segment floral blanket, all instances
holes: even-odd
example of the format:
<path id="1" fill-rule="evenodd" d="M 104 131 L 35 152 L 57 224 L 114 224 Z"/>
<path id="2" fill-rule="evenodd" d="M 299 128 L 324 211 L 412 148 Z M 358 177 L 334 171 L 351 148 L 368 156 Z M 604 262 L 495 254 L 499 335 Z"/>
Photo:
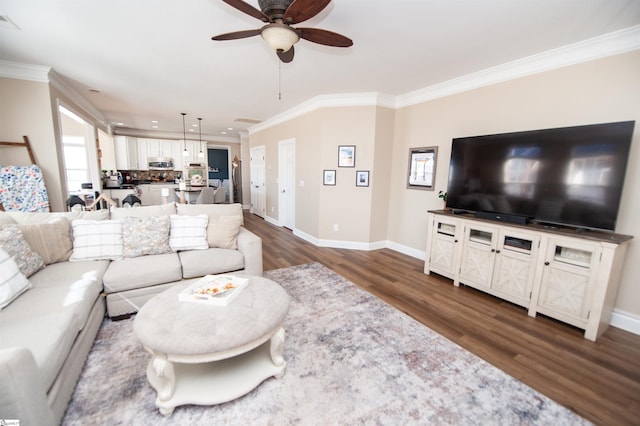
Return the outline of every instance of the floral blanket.
<path id="1" fill-rule="evenodd" d="M 0 166 L 0 202 L 6 211 L 43 212 L 49 212 L 49 201 L 41 169 L 35 165 L 29 166 Z"/>

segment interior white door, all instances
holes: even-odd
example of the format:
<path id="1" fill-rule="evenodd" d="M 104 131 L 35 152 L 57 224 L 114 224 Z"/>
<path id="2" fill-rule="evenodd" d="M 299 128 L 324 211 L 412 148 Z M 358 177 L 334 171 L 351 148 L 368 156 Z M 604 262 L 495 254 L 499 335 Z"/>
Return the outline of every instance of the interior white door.
<path id="1" fill-rule="evenodd" d="M 251 148 L 250 153 L 250 170 L 251 192 L 251 212 L 263 218 L 266 216 L 266 210 L 265 157 L 265 147 L 263 146 L 257 147 Z"/>
<path id="2" fill-rule="evenodd" d="M 295 225 L 295 140 L 290 139 L 279 142 L 279 178 L 278 182 L 279 194 L 279 223 L 283 226 L 293 230 Z"/>

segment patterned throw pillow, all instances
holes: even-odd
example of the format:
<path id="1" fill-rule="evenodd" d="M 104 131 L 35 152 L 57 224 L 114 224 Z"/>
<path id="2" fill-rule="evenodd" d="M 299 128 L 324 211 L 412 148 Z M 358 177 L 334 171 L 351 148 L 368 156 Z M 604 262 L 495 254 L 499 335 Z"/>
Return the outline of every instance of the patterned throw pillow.
<path id="1" fill-rule="evenodd" d="M 210 247 L 215 247 L 227 249 L 237 249 L 237 239 L 242 222 L 242 217 L 238 216 L 221 216 L 216 218 L 209 217 L 209 223 L 207 231 L 207 240 Z"/>
<path id="2" fill-rule="evenodd" d="M 172 251 L 169 245 L 169 234 L 171 222 L 168 216 L 151 216 L 149 217 L 125 217 L 121 218 L 123 233 L 123 257 L 136 257 L 145 255 L 164 254 Z"/>
<path id="3" fill-rule="evenodd" d="M 0 310 L 8 305 L 21 294 L 32 287 L 31 283 L 28 280 L 21 272 L 13 258 L 5 251 L 0 248 Z"/>
<path id="4" fill-rule="evenodd" d="M 169 243 L 171 249 L 175 251 L 188 250 L 204 250 L 210 248 L 207 239 L 207 232 L 208 216 L 205 214 L 193 216 L 179 215 L 171 215 L 170 218 L 171 223 Z"/>
<path id="5" fill-rule="evenodd" d="M 59 217 L 49 222 L 45 223 L 23 224 L 18 225 L 32 249 L 41 256 L 44 260 L 45 265 L 60 262 L 67 261 L 72 253 L 73 245 L 71 238 L 70 230 L 71 226 L 69 220 L 63 217 Z"/>
<path id="6" fill-rule="evenodd" d="M 0 247 L 8 253 L 14 260 L 23 274 L 28 277 L 44 267 L 44 260 L 40 255 L 32 250 L 25 237 L 17 224 L 8 224 L 6 225 L 0 225 Z"/>
<path id="7" fill-rule="evenodd" d="M 97 220 L 99 221 L 77 219 L 72 222 L 73 234 L 73 251 L 69 261 L 98 260 L 116 260 L 122 257 L 123 248 L 122 225 L 121 221 L 111 220 Z"/>

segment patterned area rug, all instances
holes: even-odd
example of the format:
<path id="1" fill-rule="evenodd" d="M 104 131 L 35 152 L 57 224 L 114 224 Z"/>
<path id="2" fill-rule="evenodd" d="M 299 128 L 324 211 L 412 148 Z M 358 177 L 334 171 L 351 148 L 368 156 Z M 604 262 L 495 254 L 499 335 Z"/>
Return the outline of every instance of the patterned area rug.
<path id="1" fill-rule="evenodd" d="M 273 425 L 295 424 L 350 425 L 356 424 L 539 425 L 569 425 L 590 423 L 448 340 L 319 264 L 315 263 L 266 272 L 265 276 L 281 284 L 291 296 L 292 302 L 285 324 L 286 335 L 284 356 L 287 363 L 285 377 L 268 379 L 247 395 L 231 402 L 214 406 L 179 406 L 169 418 L 160 415 L 154 404 L 155 392 L 146 381 L 145 370 L 149 357 L 132 334 L 133 319 L 116 322 L 105 320 L 98 335 L 63 421 L 63 425 L 109 424 L 114 425 L 197 425 L 230 424 Z"/>

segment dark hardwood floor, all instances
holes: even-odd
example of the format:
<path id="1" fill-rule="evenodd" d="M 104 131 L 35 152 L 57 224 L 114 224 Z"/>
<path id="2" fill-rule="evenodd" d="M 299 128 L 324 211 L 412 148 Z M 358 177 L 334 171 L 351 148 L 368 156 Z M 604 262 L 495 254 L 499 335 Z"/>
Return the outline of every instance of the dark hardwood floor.
<path id="1" fill-rule="evenodd" d="M 602 425 L 640 425 L 640 336 L 611 327 L 594 343 L 583 338 L 581 330 L 542 316 L 530 318 L 525 309 L 464 286 L 456 288 L 449 279 L 435 275 L 428 276 L 423 273 L 424 262 L 389 249 L 362 251 L 317 247 L 293 235 L 291 231 L 272 225 L 255 215 L 245 213 L 245 226 L 263 239 L 264 270 L 269 270 L 313 262 L 319 262 L 414 318 L 418 321 L 592 422 Z"/>

